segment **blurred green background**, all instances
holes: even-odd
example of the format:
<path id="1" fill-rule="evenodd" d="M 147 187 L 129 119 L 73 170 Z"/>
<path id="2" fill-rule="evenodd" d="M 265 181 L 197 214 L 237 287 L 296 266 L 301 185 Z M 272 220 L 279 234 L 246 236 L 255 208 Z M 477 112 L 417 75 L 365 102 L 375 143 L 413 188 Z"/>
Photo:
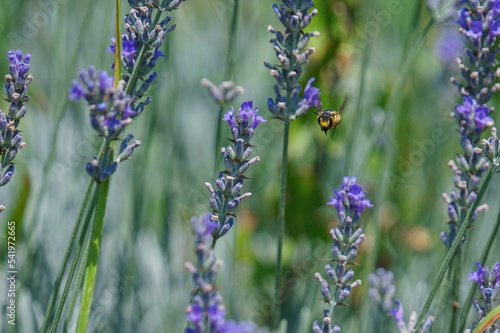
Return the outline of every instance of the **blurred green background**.
<path id="1" fill-rule="evenodd" d="M 364 281 L 349 301 L 349 305 L 336 311 L 333 322 L 340 324 L 344 332 L 378 332 L 372 324 L 372 304 L 367 295 L 367 274 L 380 265 L 394 271 L 399 297 L 407 310 L 419 310 L 445 254 L 438 235 L 446 226 L 446 205 L 440 196 L 453 188 L 453 174 L 447 164 L 459 150 L 457 125 L 449 115 L 460 98 L 448 78 L 458 72 L 451 59 L 458 55 L 449 44 L 459 34 L 447 16 L 446 3 L 402 0 L 315 0 L 319 13 L 309 28 L 322 34 L 310 42 L 316 49 L 301 79 L 303 84 L 314 75 L 325 108 L 337 110 L 346 94 L 350 97 L 339 128 L 323 135 L 312 111 L 292 123 L 290 136 L 284 272 L 283 317 L 288 320 L 288 333 L 309 332 L 313 319 L 322 320 L 319 285 L 312 275 L 328 262 L 331 241 L 328 231 L 337 222 L 334 208 L 326 205 L 334 189 L 341 184 L 343 176 L 357 176 L 374 208 L 366 210 L 363 219 L 367 237 L 360 250 L 356 275 Z M 150 92 L 153 102 L 128 129 L 143 144 L 113 176 L 89 332 L 181 332 L 185 323 L 185 311 L 193 284 L 183 264 L 194 259 L 189 223 L 191 216 L 207 213 L 209 193 L 203 183 L 213 182 L 214 140 L 218 108 L 199 81 L 205 77 L 217 83 L 223 80 L 228 30 L 233 0 L 186 1 L 172 16 L 177 28 L 168 35 L 162 51 L 167 55 L 157 64 L 158 82 Z M 11 219 L 17 221 L 18 302 L 16 327 L 7 329 L 5 318 L 6 287 L 5 232 L 0 233 L 0 332 L 36 332 L 41 323 L 48 300 L 88 178 L 83 166 L 97 153 L 99 141 L 90 126 L 84 103 L 68 102 L 68 89 L 78 69 L 91 65 L 110 71 L 113 56 L 105 51 L 114 32 L 114 1 L 31 0 L 11 2 L 3 0 L 0 18 L 0 72 L 7 73 L 7 50 L 16 48 L 32 54 L 29 110 L 20 127 L 28 147 L 18 152 L 15 177 L 0 193 L 0 202 L 9 208 L 0 215 L 2 230 Z M 216 255 L 225 262 L 218 275 L 218 285 L 231 319 L 251 320 L 263 327 L 270 327 L 273 307 L 277 211 L 283 124 L 271 118 L 266 106 L 274 82 L 262 61 L 276 62 L 267 26 L 281 27 L 271 7 L 273 0 L 240 0 L 235 80 L 246 92 L 233 103 L 236 108 L 243 100 L 252 100 L 269 121 L 260 126 L 252 144 L 262 161 L 251 168 L 243 189 L 254 194 L 238 207 L 238 221 L 230 233 L 217 243 Z M 495 220 L 498 209 L 498 179 L 494 180 L 484 200 L 491 208 L 479 217 L 465 251 L 463 291 L 471 285 L 466 279 Z M 217 155 L 218 167 L 223 168 L 222 159 Z M 441 52 L 448 47 L 447 60 Z"/>

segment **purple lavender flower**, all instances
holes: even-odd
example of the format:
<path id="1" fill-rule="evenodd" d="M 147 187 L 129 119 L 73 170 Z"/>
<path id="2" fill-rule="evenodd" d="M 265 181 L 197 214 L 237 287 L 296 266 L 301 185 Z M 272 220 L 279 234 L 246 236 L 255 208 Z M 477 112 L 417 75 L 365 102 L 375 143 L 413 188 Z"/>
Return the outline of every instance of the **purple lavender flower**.
<path id="1" fill-rule="evenodd" d="M 463 153 L 457 155 L 455 160 L 448 162 L 455 175 L 454 180 L 455 189 L 443 196 L 448 206 L 448 212 L 450 219 L 447 223 L 449 230 L 441 233 L 441 238 L 446 247 L 450 248 L 463 221 L 469 209 L 473 206 L 477 196 L 482 175 L 489 167 L 488 163 L 480 146 L 481 137 L 485 131 L 494 125 L 494 121 L 490 115 L 492 110 L 487 104 L 500 86 L 496 83 L 498 63 L 496 56 L 500 49 L 494 46 L 496 42 L 496 37 L 499 33 L 500 13 L 500 1 L 465 1 L 459 2 L 458 19 L 459 30 L 464 36 L 465 44 L 466 63 L 462 58 L 458 58 L 458 64 L 461 71 L 462 81 L 452 77 L 452 82 L 457 86 L 463 102 L 456 107 L 453 116 L 457 121 L 461 137 L 460 142 Z M 484 210 L 488 207 L 483 205 L 478 207 L 471 217 L 473 221 L 480 211 Z M 465 241 L 465 237 L 461 241 Z"/>
<path id="2" fill-rule="evenodd" d="M 128 1 L 133 9 L 125 17 L 125 29 L 126 33 L 122 35 L 121 59 L 123 68 L 127 74 L 122 77 L 128 85 L 130 76 L 135 70 L 136 76 L 129 89 L 130 95 L 140 99 L 147 91 L 150 85 L 156 77 L 156 73 L 152 72 L 158 59 L 164 55 L 159 49 L 165 39 L 167 34 L 175 29 L 175 24 L 168 25 L 172 18 L 168 16 L 158 22 L 154 21 L 153 15 L 158 7 L 162 12 L 162 4 L 149 1 L 142 6 L 138 6 L 143 1 Z M 111 38 L 113 44 L 109 47 L 108 51 L 115 53 L 116 49 L 116 40 Z M 174 1 L 178 3 L 173 7 L 177 8 L 182 1 Z M 137 85 L 138 79 L 142 81 L 141 85 Z"/>
<path id="3" fill-rule="evenodd" d="M 336 325 L 335 324 L 332 328 L 331 325 L 331 321 L 329 315 L 329 311 L 328 309 L 324 309 L 324 313 L 323 324 L 322 326 L 318 321 L 314 321 L 313 323 L 312 332 L 315 333 L 340 333 L 341 331 L 340 326 Z"/>
<path id="4" fill-rule="evenodd" d="M 220 172 L 218 178 L 215 183 L 217 190 L 209 183 L 205 184 L 211 193 L 210 204 L 213 211 L 214 217 L 218 222 L 218 227 L 213 234 L 215 240 L 226 234 L 235 222 L 235 216 L 232 212 L 244 198 L 250 197 L 251 193 L 239 194 L 242 188 L 245 177 L 244 174 L 251 165 L 259 161 L 260 157 L 249 158 L 252 152 L 252 146 L 249 142 L 253 136 L 258 125 L 266 121 L 262 116 L 258 115 L 258 108 L 253 109 L 253 104 L 250 100 L 242 103 L 240 109 L 236 112 L 233 108 L 224 115 L 223 119 L 230 126 L 233 139 L 233 145 L 229 145 L 221 149 L 224 159 L 226 170 Z"/>
<path id="5" fill-rule="evenodd" d="M 328 264 L 324 267 L 327 279 L 323 279 L 319 273 L 315 273 L 315 278 L 320 282 L 323 300 L 327 303 L 334 307 L 338 305 L 344 305 L 353 288 L 361 285 L 361 280 L 354 280 L 354 270 L 348 267 L 354 260 L 357 254 L 358 246 L 364 241 L 365 237 L 362 229 L 359 225 L 361 215 L 365 208 L 374 207 L 365 197 L 365 193 L 362 188 L 357 182 L 356 177 L 344 177 L 342 185 L 334 191 L 334 195 L 327 204 L 332 205 L 336 208 L 339 221 L 337 226 L 329 231 L 333 240 L 332 253 L 332 261 L 336 263 L 334 268 Z"/>
<path id="6" fill-rule="evenodd" d="M 113 83 L 113 77 L 108 75 L 107 71 L 96 71 L 91 65 L 87 71 L 79 70 L 79 80 L 73 80 L 73 85 L 70 89 L 70 94 L 69 98 L 73 100 L 85 99 L 89 103 L 90 118 L 90 122 L 93 128 L 97 131 L 99 135 L 111 141 L 118 139 L 126 126 L 131 123 L 135 113 L 129 104 L 131 97 L 124 92 L 124 86 L 125 82 L 121 81 L 115 89 Z"/>
<path id="7" fill-rule="evenodd" d="M 414 332 L 415 326 L 416 326 L 417 316 L 416 312 L 414 311 L 411 312 L 410 317 L 408 323 L 405 323 L 404 316 L 404 312 L 402 304 L 399 300 L 395 301 L 396 306 L 393 310 L 389 312 L 389 315 L 393 317 L 397 324 L 400 333 L 407 333 Z M 418 332 L 425 333 L 429 332 L 431 327 L 434 320 L 433 316 L 429 316 L 426 320 L 422 327 L 422 329 Z"/>
<path id="8" fill-rule="evenodd" d="M 452 63 L 456 58 L 458 53 L 462 51 L 464 47 L 464 43 L 460 35 L 454 27 L 446 27 L 441 31 L 440 35 L 434 45 L 434 53 L 439 59 L 445 63 Z"/>
<path id="9" fill-rule="evenodd" d="M 302 67 L 308 60 L 310 55 L 314 53 L 314 48 L 306 48 L 311 37 L 315 37 L 320 34 L 316 32 L 308 33 L 303 30 L 310 24 L 312 17 L 318 13 L 317 9 L 312 9 L 314 5 L 312 1 L 283 1 L 280 6 L 273 4 L 273 9 L 285 30 L 284 32 L 279 31 L 270 26 L 267 30 L 276 36 L 270 41 L 276 54 L 279 64 L 272 64 L 264 61 L 264 65 L 270 70 L 270 74 L 274 77 L 277 83 L 274 87 L 275 98 L 268 98 L 268 107 L 271 113 L 279 119 L 286 121 L 292 120 L 306 112 L 310 107 L 315 106 L 321 109 L 321 103 L 319 100 L 319 89 L 311 86 L 314 79 L 310 78 L 304 90 L 302 98 L 299 98 L 299 93 L 302 89 L 298 81 L 302 73 Z"/>
<path id="10" fill-rule="evenodd" d="M 201 81 L 201 84 L 208 89 L 209 93 L 216 102 L 221 106 L 225 105 L 235 99 L 240 94 L 244 93 L 244 88 L 240 86 L 236 86 L 234 82 L 230 81 L 223 81 L 217 86 L 212 82 L 204 77 Z"/>
<path id="11" fill-rule="evenodd" d="M 478 291 L 481 297 L 480 298 L 483 304 L 481 308 L 484 316 L 490 312 L 492 308 L 492 302 L 495 300 L 500 288 L 500 262 L 496 262 L 492 267 L 491 270 L 487 267 L 483 267 L 481 263 L 477 262 L 477 271 L 473 271 L 470 273 L 469 280 L 471 281 L 475 281 L 478 287 Z M 478 321 L 483 318 L 479 315 Z"/>
<path id="12" fill-rule="evenodd" d="M 191 274 L 195 287 L 192 300 L 186 311 L 186 317 L 189 322 L 189 327 L 186 328 L 185 333 L 233 333 L 237 332 L 246 333 L 254 333 L 258 331 L 253 323 L 245 322 L 240 323 L 225 320 L 226 310 L 222 303 L 222 298 L 215 286 L 216 274 L 221 265 L 220 261 L 216 260 L 214 251 L 211 245 L 212 241 L 212 234 L 216 230 L 218 225 L 213 214 L 206 214 L 200 218 L 194 217 L 191 221 L 191 226 L 194 236 L 194 247 L 197 259 L 195 264 L 188 262 L 184 265 Z"/>
<path id="13" fill-rule="evenodd" d="M 365 208 L 373 207 L 369 200 L 364 199 L 366 192 L 363 191 L 361 186 L 357 182 L 356 177 L 344 177 L 342 186 L 338 189 L 334 190 L 334 196 L 332 196 L 327 204 L 335 207 L 337 211 L 337 215 L 340 221 L 345 221 L 348 216 L 351 218 L 351 223 L 356 224 L 359 220 Z"/>
<path id="14" fill-rule="evenodd" d="M 139 112 L 133 109 L 134 105 L 131 101 L 131 97 L 125 93 L 124 88 L 125 81 L 120 81 L 116 89 L 113 84 L 113 77 L 109 75 L 106 71 L 96 71 L 94 67 L 90 66 L 87 71 L 83 70 L 79 70 L 79 79 L 73 80 L 73 85 L 70 89 L 70 93 L 69 98 L 73 100 L 85 99 L 89 105 L 89 117 L 91 126 L 99 135 L 108 141 L 119 140 L 127 125 L 142 112 L 143 108 L 149 101 L 144 102 L 139 105 Z M 116 161 L 111 161 L 107 159 L 99 160 L 94 157 L 92 161 L 86 164 L 86 171 L 96 182 L 101 183 L 107 180 L 117 169 L 119 163 L 128 159 L 136 148 L 140 145 L 139 141 L 130 142 L 133 136 L 129 135 L 122 143 L 118 152 L 118 157 Z"/>
<path id="15" fill-rule="evenodd" d="M 29 72 L 31 55 L 27 53 L 23 56 L 22 50 L 8 50 L 9 70 L 9 74 L 5 75 L 6 82 L 4 86 L 5 97 L 4 98 L 9 104 L 7 113 L 0 109 L 0 186 L 5 186 L 12 178 L 15 169 L 13 161 L 17 155 L 18 151 L 26 146 L 26 143 L 22 141 L 23 137 L 21 132 L 18 128 L 20 122 L 27 112 L 26 104 L 29 100 L 28 91 L 28 86 L 33 78 Z M 0 211 L 6 208 L 1 206 Z"/>
<path id="16" fill-rule="evenodd" d="M 369 274 L 368 279 L 369 284 L 370 288 L 368 292 L 370 296 L 373 300 L 377 306 L 380 312 L 384 315 L 388 313 L 393 309 L 394 303 L 394 299 L 396 288 L 393 283 L 394 275 L 392 271 L 385 270 L 384 268 L 377 268 L 374 273 Z"/>
<path id="17" fill-rule="evenodd" d="M 304 90 L 303 96 L 301 100 L 300 100 L 298 104 L 298 108 L 294 115 L 292 119 L 294 119 L 299 116 L 305 113 L 313 106 L 317 109 L 321 111 L 322 109 L 322 104 L 319 98 L 320 96 L 320 91 L 317 87 L 312 87 L 312 83 L 316 79 L 310 78 Z"/>

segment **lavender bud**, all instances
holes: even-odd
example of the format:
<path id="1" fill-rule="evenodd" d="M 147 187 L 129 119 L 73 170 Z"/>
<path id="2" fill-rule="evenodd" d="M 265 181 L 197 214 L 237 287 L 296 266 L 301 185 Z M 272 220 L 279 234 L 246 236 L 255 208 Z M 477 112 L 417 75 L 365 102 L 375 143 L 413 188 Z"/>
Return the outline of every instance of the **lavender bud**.
<path id="1" fill-rule="evenodd" d="M 329 265 L 327 264 L 325 267 L 325 271 L 330 280 L 330 283 L 335 284 L 339 283 L 338 282 L 338 278 L 336 274 L 334 269 Z"/>
<path id="2" fill-rule="evenodd" d="M 347 299 L 351 292 L 351 287 L 349 286 L 345 286 L 339 289 L 338 297 L 337 301 L 340 302 L 346 299 Z"/>
<path id="3" fill-rule="evenodd" d="M 354 271 L 351 269 L 347 269 L 344 274 L 340 282 L 342 284 L 347 284 L 354 276 Z"/>
<path id="4" fill-rule="evenodd" d="M 0 179 L 0 186 L 5 186 L 11 179 L 13 175 L 14 171 L 14 166 L 12 163 L 4 173 Z"/>
<path id="5" fill-rule="evenodd" d="M 118 167 L 118 163 L 116 162 L 112 162 L 110 166 L 104 170 L 99 178 L 99 182 L 101 183 L 107 181 L 111 176 L 117 169 Z"/>
<path id="6" fill-rule="evenodd" d="M 14 160 L 17 154 L 17 149 L 15 148 L 10 148 L 7 152 L 7 153 L 4 157 L 4 164 L 8 165 L 10 163 Z"/>

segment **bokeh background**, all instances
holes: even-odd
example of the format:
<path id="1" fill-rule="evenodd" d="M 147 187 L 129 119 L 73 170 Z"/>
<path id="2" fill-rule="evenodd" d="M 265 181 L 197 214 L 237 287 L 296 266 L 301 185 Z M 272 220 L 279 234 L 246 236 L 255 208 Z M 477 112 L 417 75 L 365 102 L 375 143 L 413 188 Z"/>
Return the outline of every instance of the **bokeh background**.
<path id="1" fill-rule="evenodd" d="M 459 150 L 457 125 L 449 115 L 460 98 L 449 77 L 458 73 L 453 60 L 461 51 L 453 10 L 446 1 L 372 0 L 315 0 L 319 13 L 308 30 L 318 30 L 321 35 L 310 42 L 317 50 L 306 66 L 302 82 L 314 75 L 325 108 L 338 109 L 345 95 L 350 97 L 339 127 L 324 136 L 312 111 L 292 123 L 289 148 L 289 169 L 284 250 L 285 282 L 282 311 L 290 333 L 309 332 L 313 319 L 322 320 L 320 292 L 313 274 L 325 265 L 331 245 L 328 230 L 336 224 L 335 209 L 325 204 L 346 175 L 358 177 L 374 207 L 366 211 L 362 220 L 368 237 L 360 249 L 356 274 L 364 283 L 351 297 L 348 307 L 339 308 L 333 319 L 347 332 L 379 332 L 373 325 L 373 305 L 367 294 L 367 275 L 379 266 L 394 270 L 398 296 L 407 310 L 419 310 L 446 252 L 438 237 L 447 222 L 446 205 L 440 195 L 453 188 L 453 174 L 447 164 Z M 128 129 L 143 144 L 113 177 L 89 332 L 181 332 L 185 324 L 185 311 L 193 284 L 183 264 L 194 258 L 189 222 L 192 216 L 207 213 L 209 194 L 203 183 L 213 182 L 214 142 L 218 108 L 199 81 L 205 77 L 217 83 L 223 80 L 228 31 L 233 0 L 187 0 L 172 16 L 177 28 L 168 35 L 158 67 L 158 83 L 149 91 L 154 101 Z M 112 55 L 106 51 L 114 31 L 114 1 L 25 0 L 17 2 L 2 0 L 0 14 L 0 71 L 7 73 L 7 50 L 16 48 L 32 54 L 31 71 L 35 78 L 29 88 L 31 99 L 21 128 L 27 147 L 19 152 L 13 180 L 0 190 L 0 202 L 9 208 L 0 215 L 0 229 L 6 230 L 7 221 L 17 221 L 17 326 L 6 325 L 6 232 L 0 232 L 0 332 L 36 332 L 42 321 L 54 278 L 60 265 L 88 177 L 83 166 L 97 153 L 99 142 L 89 124 L 84 103 L 68 102 L 68 89 L 78 69 L 91 65 L 111 71 Z M 250 169 L 243 189 L 254 194 L 238 207 L 238 221 L 228 235 L 218 242 L 216 254 L 224 263 L 217 280 L 230 319 L 250 320 L 263 327 L 271 327 L 274 290 L 276 227 L 283 124 L 271 118 L 266 106 L 274 82 L 262 61 L 276 62 L 266 26 L 280 27 L 272 7 L 273 0 L 240 0 L 236 54 L 235 82 L 246 90 L 233 104 L 236 108 L 243 100 L 252 100 L 269 121 L 259 127 L 253 143 L 261 161 Z M 463 292 L 471 286 L 466 277 L 474 268 L 484 239 L 490 231 L 498 211 L 498 179 L 494 180 L 484 200 L 491 207 L 475 223 L 464 261 Z M 222 158 L 216 156 L 219 168 L 223 168 Z M 499 258 L 492 257 L 486 264 L 490 265 Z M 124 15 L 129 5 L 123 2 Z M 396 331 L 395 324 L 386 331 Z"/>

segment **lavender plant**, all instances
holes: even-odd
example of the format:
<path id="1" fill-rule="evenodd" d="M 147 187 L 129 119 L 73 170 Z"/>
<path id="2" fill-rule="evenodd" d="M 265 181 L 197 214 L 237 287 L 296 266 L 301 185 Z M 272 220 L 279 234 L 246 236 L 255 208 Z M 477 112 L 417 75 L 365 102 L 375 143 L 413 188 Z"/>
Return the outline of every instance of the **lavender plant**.
<path id="1" fill-rule="evenodd" d="M 478 291 L 480 296 L 473 301 L 473 305 L 476 310 L 478 322 L 480 321 L 492 310 L 494 302 L 498 301 L 497 297 L 496 297 L 500 288 L 500 262 L 496 262 L 492 267 L 491 270 L 487 267 L 483 267 L 481 263 L 477 262 L 477 271 L 473 271 L 470 273 L 469 280 L 476 282 Z M 493 324 L 486 329 L 481 331 L 488 333 L 498 333 L 500 330 Z M 477 322 L 473 322 L 471 329 L 477 328 Z"/>
<path id="2" fill-rule="evenodd" d="M 241 104 L 240 109 L 236 112 L 232 109 L 225 114 L 223 119 L 230 126 L 233 145 L 221 148 L 226 169 L 220 173 L 215 183 L 217 190 L 209 183 L 204 183 L 211 194 L 210 203 L 213 219 L 217 222 L 218 226 L 213 233 L 213 242 L 212 247 L 214 247 L 218 239 L 226 234 L 233 225 L 236 218 L 233 211 L 243 199 L 249 197 L 252 193 L 239 194 L 242 188 L 244 180 L 244 174 L 252 164 L 261 160 L 258 156 L 249 159 L 252 152 L 252 146 L 249 142 L 253 136 L 258 125 L 266 121 L 262 116 L 258 115 L 258 108 L 252 109 L 253 101 L 248 101 Z"/>
<path id="3" fill-rule="evenodd" d="M 448 194 L 442 195 L 448 206 L 448 232 L 441 232 L 441 240 L 449 250 L 440 270 L 435 283 L 420 313 L 417 325 L 417 330 L 423 323 L 423 319 L 427 312 L 446 271 L 453 280 L 453 297 L 458 300 L 458 291 L 460 272 L 459 261 L 454 260 L 456 254 L 465 240 L 465 232 L 474 222 L 480 212 L 486 210 L 488 205 L 478 205 L 496 169 L 495 164 L 491 169 L 480 143 L 482 134 L 489 128 L 493 126 L 494 122 L 490 115 L 493 109 L 487 105 L 495 92 L 499 89 L 500 85 L 495 82 L 500 75 L 496 58 L 499 49 L 495 46 L 497 37 L 500 33 L 500 1 L 494 0 L 482 1 L 457 1 L 459 30 L 465 41 L 465 60 L 460 57 L 456 59 L 463 79 L 452 78 L 451 81 L 458 87 L 458 91 L 462 98 L 462 104 L 458 105 L 452 115 L 457 121 L 460 134 L 460 144 L 462 151 L 449 164 L 454 173 L 454 189 Z M 452 332 L 456 323 L 457 309 L 453 308 Z M 483 179 L 483 174 L 489 169 L 487 176 Z"/>
<path id="4" fill-rule="evenodd" d="M 415 311 L 411 312 L 408 322 L 406 323 L 404 319 L 404 311 L 402 303 L 397 299 L 395 299 L 396 289 L 395 285 L 393 284 L 394 276 L 393 272 L 379 267 L 374 273 L 369 274 L 368 280 L 370 285 L 369 294 L 377 307 L 379 313 L 383 315 L 381 318 L 377 317 L 380 321 L 379 323 L 375 323 L 375 327 L 377 327 L 377 331 L 383 332 L 387 331 L 387 325 L 386 321 L 387 315 L 391 316 L 395 320 L 400 333 L 406 333 L 413 332 L 416 324 L 417 315 Z M 429 332 L 434 320 L 433 316 L 428 316 L 422 328 L 422 333 Z"/>
<path id="5" fill-rule="evenodd" d="M 202 86 L 206 87 L 210 95 L 219 106 L 219 110 L 217 119 L 222 118 L 222 114 L 225 107 L 239 95 L 244 93 L 244 88 L 240 86 L 236 86 L 234 82 L 230 81 L 222 81 L 217 87 L 213 82 L 206 78 L 203 78 L 201 81 Z M 216 131 L 216 135 L 214 141 L 214 145 L 216 152 L 214 158 L 214 173 L 216 173 L 217 167 L 217 161 L 218 149 L 222 134 L 221 131 L 221 126 L 220 122 L 217 122 Z"/>
<path id="6" fill-rule="evenodd" d="M 194 247 L 196 255 L 196 263 L 194 264 L 187 262 L 184 267 L 191 273 L 195 287 L 190 304 L 186 310 L 189 327 L 185 327 L 185 333 L 229 333 L 236 332 L 247 333 L 256 332 L 256 328 L 254 324 L 249 322 L 242 322 L 240 323 L 225 319 L 226 313 L 225 307 L 222 304 L 222 298 L 215 285 L 217 273 L 218 269 L 222 266 L 222 262 L 215 257 L 214 250 L 212 246 L 213 234 L 218 229 L 218 223 L 213 218 L 213 214 L 207 214 L 199 218 L 194 216 L 191 221 L 191 225 L 194 237 Z"/>
<path id="7" fill-rule="evenodd" d="M 332 259 L 336 264 L 332 268 L 329 263 L 325 267 L 325 273 L 327 278 L 325 280 L 319 273 L 315 273 L 315 278 L 321 283 L 321 292 L 324 302 L 328 304 L 329 308 L 324 308 L 323 332 L 336 332 L 341 330 L 338 328 L 330 328 L 331 319 L 329 318 L 336 306 L 343 305 L 351 293 L 352 289 L 362 284 L 360 279 L 354 280 L 354 270 L 348 267 L 353 264 L 357 254 L 359 245 L 364 241 L 365 235 L 360 224 L 361 215 L 366 208 L 373 207 L 369 200 L 365 199 L 365 193 L 362 188 L 357 182 L 356 177 L 344 177 L 342 185 L 338 189 L 334 190 L 334 195 L 327 204 L 335 207 L 337 211 L 338 225 L 330 230 L 330 234 L 333 240 L 332 251 Z M 313 332 L 321 332 L 321 326 L 317 320 L 313 324 Z"/>
<path id="8" fill-rule="evenodd" d="M 27 53 L 23 56 L 22 50 L 8 50 L 9 70 L 9 74 L 5 75 L 6 82 L 4 86 L 5 97 L 4 98 L 9 104 L 7 113 L 0 109 L 0 187 L 6 185 L 11 179 L 14 173 L 15 167 L 13 162 L 19 150 L 25 147 L 26 143 L 22 141 L 22 134 L 19 128 L 20 121 L 25 116 L 27 111 L 26 104 L 29 100 L 28 87 L 33 78 L 29 71 L 31 54 Z M 0 212 L 5 210 L 5 206 L 0 205 Z"/>
<path id="9" fill-rule="evenodd" d="M 395 301 L 396 306 L 389 314 L 394 318 L 397 324 L 400 333 L 405 333 L 416 332 L 415 327 L 417 323 L 417 315 L 415 311 L 411 311 L 408 323 L 405 322 L 404 317 L 404 310 L 402 304 L 399 300 Z M 428 316 L 424 323 L 422 327 L 418 332 L 425 333 L 430 332 L 431 327 L 434 320 L 433 316 Z"/>
<path id="10" fill-rule="evenodd" d="M 283 0 L 280 6 L 273 4 L 273 9 L 284 28 L 284 33 L 270 26 L 267 30 L 275 36 L 270 41 L 278 59 L 279 64 L 264 63 L 276 81 L 274 88 L 275 98 L 268 98 L 268 108 L 273 115 L 284 122 L 284 137 L 283 142 L 279 208 L 277 224 L 278 237 L 277 248 L 277 270 L 275 288 L 275 325 L 277 326 L 281 316 L 280 312 L 281 306 L 279 300 L 281 294 L 280 290 L 282 270 L 282 248 L 285 226 L 286 182 L 287 178 L 288 142 L 290 122 L 299 116 L 304 114 L 314 105 L 320 112 L 322 104 L 319 99 L 319 89 L 311 86 L 315 78 L 310 78 L 300 97 L 302 86 L 298 83 L 303 71 L 303 66 L 314 52 L 315 48 L 307 47 L 310 38 L 319 36 L 319 32 L 305 32 L 312 19 L 318 12 L 311 0 Z"/>
<path id="11" fill-rule="evenodd" d="M 394 299 L 396 288 L 393 283 L 394 275 L 392 271 L 387 270 L 383 268 L 377 268 L 375 272 L 369 274 L 368 279 L 370 287 L 368 292 L 371 298 L 374 302 L 378 308 L 379 312 L 385 315 L 393 309 L 394 303 Z"/>
<path id="12" fill-rule="evenodd" d="M 87 163 L 86 169 L 91 178 L 85 193 L 62 265 L 54 284 L 54 289 L 48 304 L 45 318 L 41 331 L 56 331 L 76 270 L 78 277 L 83 277 L 83 288 L 77 326 L 78 331 L 86 331 L 92 300 L 99 255 L 110 180 L 120 163 L 128 159 L 139 145 L 140 141 L 133 141 L 131 133 L 122 139 L 123 134 L 127 126 L 144 111 L 145 107 L 152 99 L 145 96 L 151 84 L 156 79 L 156 74 L 153 70 L 158 60 L 164 54 L 159 50 L 168 33 L 174 29 L 176 25 L 168 25 L 171 19 L 170 15 L 161 20 L 162 13 L 177 9 L 182 2 L 181 0 L 128 0 L 129 4 L 132 8 L 125 18 L 125 33 L 121 35 L 118 28 L 114 43 L 109 50 L 115 53 L 114 76 L 109 75 L 106 71 L 96 70 L 92 65 L 86 70 L 82 70 L 70 89 L 70 99 L 83 99 L 88 103 L 90 124 L 102 139 L 102 146 L 97 156 Z M 81 283 L 80 278 L 73 290 L 71 304 L 68 313 L 70 319 Z M 65 286 L 54 315 L 53 308 L 59 292 L 61 282 L 66 272 L 68 275 Z M 93 223 L 86 243 L 85 240 L 90 220 L 93 215 Z M 114 146 L 114 141 L 122 141 L 117 150 Z M 120 13 L 120 2 L 117 1 L 117 13 Z M 69 268 L 69 262 L 73 252 L 73 260 Z"/>
<path id="13" fill-rule="evenodd" d="M 221 262 L 215 259 L 214 250 L 217 240 L 226 234 L 235 223 L 236 217 L 233 211 L 243 199 L 249 197 L 252 193 L 239 194 L 243 185 L 245 171 L 253 164 L 260 160 L 258 156 L 249 159 L 252 152 L 252 146 L 250 142 L 258 125 L 266 120 L 258 114 L 258 108 L 252 109 L 253 101 L 245 101 L 237 112 L 233 108 L 225 114 L 223 119 L 230 126 L 233 145 L 229 145 L 221 149 L 226 169 L 220 173 L 215 183 L 217 190 L 209 183 L 204 183 L 211 193 L 210 204 L 212 212 L 200 218 L 193 218 L 191 224 L 194 236 L 196 259 L 196 264 L 186 263 L 185 267 L 191 273 L 195 286 L 190 304 L 187 309 L 188 326 L 185 330 L 186 333 L 233 332 L 254 332 L 253 324 L 248 323 L 238 323 L 225 320 L 226 309 L 221 305 L 222 298 L 215 287 L 217 269 L 221 267 Z"/>
<path id="14" fill-rule="evenodd" d="M 443 232 L 441 236 L 444 244 L 449 248 L 454 240 L 457 230 L 463 222 L 466 214 L 476 199 L 483 172 L 487 170 L 489 166 L 480 147 L 480 141 L 482 133 L 495 124 L 490 115 L 492 109 L 486 105 L 500 86 L 495 80 L 500 75 L 497 71 L 498 62 L 495 57 L 499 50 L 494 47 L 496 36 L 500 34 L 500 18 L 499 1 L 484 1 L 480 2 L 468 2 L 458 11 L 459 17 L 457 22 L 460 26 L 460 32 L 464 35 L 466 46 L 467 64 L 462 59 L 457 57 L 457 63 L 461 71 L 463 82 L 453 77 L 452 82 L 456 85 L 463 100 L 462 104 L 458 105 L 452 115 L 457 121 L 461 136 L 460 143 L 463 153 L 456 155 L 456 161 L 450 161 L 450 165 L 455 175 L 454 181 L 455 189 L 448 194 L 443 196 L 448 205 L 449 225 L 449 233 Z M 484 205 L 474 211 L 472 223 L 480 211 L 485 209 Z"/>

